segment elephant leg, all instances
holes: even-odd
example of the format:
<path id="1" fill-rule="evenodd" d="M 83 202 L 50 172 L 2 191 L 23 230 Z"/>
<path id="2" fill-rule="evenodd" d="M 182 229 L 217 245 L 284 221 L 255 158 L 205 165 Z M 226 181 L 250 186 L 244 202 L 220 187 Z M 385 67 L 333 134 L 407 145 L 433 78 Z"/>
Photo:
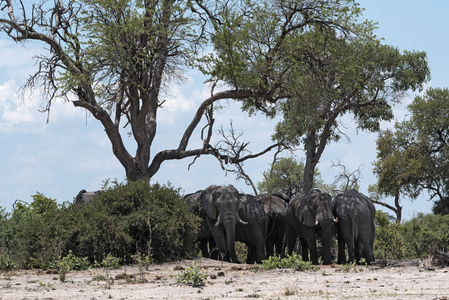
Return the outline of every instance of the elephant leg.
<path id="1" fill-rule="evenodd" d="M 339 230 L 338 235 L 338 258 L 337 263 L 340 264 L 346 264 L 346 245 L 344 237 L 343 237 L 341 232 Z"/>
<path id="2" fill-rule="evenodd" d="M 305 239 L 299 239 L 301 246 L 301 256 L 303 261 L 309 261 L 309 251 L 307 243 Z"/>
<path id="3" fill-rule="evenodd" d="M 216 260 L 219 260 L 219 252 L 214 239 L 212 238 L 210 238 L 208 244 L 209 244 L 209 248 L 210 254 L 209 258 Z"/>
<path id="4" fill-rule="evenodd" d="M 276 237 L 275 243 L 276 251 L 276 255 L 281 257 L 281 258 L 285 257 L 285 253 L 284 246 L 285 240 L 284 235 L 281 234 L 277 234 Z"/>
<path id="5" fill-rule="evenodd" d="M 355 240 L 353 232 L 353 228 L 349 225 L 350 226 L 346 226 L 342 227 L 340 231 L 343 239 L 347 246 L 348 252 L 348 261 L 352 263 L 353 262 L 355 261 Z"/>
<path id="6" fill-rule="evenodd" d="M 297 238 L 296 234 L 294 234 L 290 232 L 288 232 L 286 236 L 287 242 L 287 246 L 288 254 L 291 255 L 292 255 L 293 252 L 295 247 Z"/>
<path id="7" fill-rule="evenodd" d="M 306 249 L 302 249 L 303 256 L 303 260 L 307 260 L 304 257 L 308 258 L 307 252 L 310 252 L 310 259 L 314 265 L 318 265 L 318 257 L 316 241 L 316 233 L 315 228 L 309 227 L 304 226 L 303 229 L 304 238 L 304 242 L 302 242 L 302 247 Z"/>
<path id="8" fill-rule="evenodd" d="M 209 239 L 204 239 L 200 241 L 200 245 L 199 246 L 201 251 L 202 257 L 207 258 L 211 257 L 210 256 L 208 245 Z M 213 250 L 211 249 L 210 249 L 211 251 Z"/>
<path id="9" fill-rule="evenodd" d="M 274 242 L 272 237 L 268 237 L 266 240 L 266 245 L 267 257 L 273 256 L 274 254 Z"/>
<path id="10" fill-rule="evenodd" d="M 363 237 L 360 243 L 363 248 L 363 249 L 360 250 L 360 254 L 363 254 L 363 258 L 364 257 L 367 264 L 370 264 L 373 260 L 373 253 L 372 251 L 370 237 Z"/>
<path id="11" fill-rule="evenodd" d="M 361 260 L 363 256 L 364 257 L 362 254 L 363 249 L 363 245 L 360 239 L 358 239 L 355 243 L 355 260 L 358 264 Z"/>

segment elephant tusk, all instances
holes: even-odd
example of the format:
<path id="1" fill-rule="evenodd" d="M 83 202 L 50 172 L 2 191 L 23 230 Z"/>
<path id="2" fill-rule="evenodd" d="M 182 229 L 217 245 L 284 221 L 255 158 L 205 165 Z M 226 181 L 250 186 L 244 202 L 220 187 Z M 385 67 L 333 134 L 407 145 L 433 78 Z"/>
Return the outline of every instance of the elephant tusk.
<path id="1" fill-rule="evenodd" d="M 319 224 L 318 219 L 317 221 L 316 219 L 315 226 L 318 226 Z"/>
<path id="2" fill-rule="evenodd" d="M 215 224 L 216 227 L 220 225 L 221 224 L 221 220 L 219 215 Z"/>
<path id="3" fill-rule="evenodd" d="M 338 217 L 335 217 L 334 219 L 334 223 L 338 223 Z"/>
<path id="4" fill-rule="evenodd" d="M 247 225 L 249 223 L 247 222 L 246 222 L 240 219 L 239 222 L 239 223 L 243 225 Z"/>

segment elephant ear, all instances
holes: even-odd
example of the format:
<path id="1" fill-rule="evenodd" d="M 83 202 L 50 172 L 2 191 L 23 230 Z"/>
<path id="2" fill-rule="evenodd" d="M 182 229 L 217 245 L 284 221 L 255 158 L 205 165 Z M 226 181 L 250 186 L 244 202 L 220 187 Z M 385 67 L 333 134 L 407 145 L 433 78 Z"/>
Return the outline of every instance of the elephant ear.
<path id="1" fill-rule="evenodd" d="M 309 206 L 306 202 L 305 199 L 300 199 L 302 200 L 298 206 L 296 210 L 295 214 L 299 221 L 304 225 L 310 227 L 314 227 L 315 225 L 315 218 Z"/>
<path id="2" fill-rule="evenodd" d="M 218 214 L 217 211 L 213 198 L 212 188 L 210 187 L 209 187 L 201 193 L 201 197 L 200 195 L 202 209 L 206 214 L 208 217 L 215 220 L 216 219 Z"/>

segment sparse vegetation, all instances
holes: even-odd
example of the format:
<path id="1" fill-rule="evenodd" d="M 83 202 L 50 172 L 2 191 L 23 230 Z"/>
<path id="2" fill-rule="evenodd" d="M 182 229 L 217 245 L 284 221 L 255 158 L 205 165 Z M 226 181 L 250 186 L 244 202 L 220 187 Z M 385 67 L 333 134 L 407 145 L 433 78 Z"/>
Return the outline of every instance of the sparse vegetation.
<path id="1" fill-rule="evenodd" d="M 193 287 L 197 287 L 205 285 L 206 277 L 207 279 L 207 274 L 203 273 L 199 267 L 196 264 L 191 267 L 190 267 L 185 270 L 180 272 L 174 276 L 175 279 L 177 283 L 187 284 L 188 285 L 192 285 Z"/>
<path id="2" fill-rule="evenodd" d="M 257 266 L 256 270 L 284 269 L 290 268 L 296 271 L 302 271 L 310 269 L 315 270 L 315 271 L 319 269 L 318 267 L 312 265 L 312 261 L 303 261 L 300 255 L 296 254 L 288 255 L 284 258 L 280 258 L 277 256 L 272 256 L 267 259 L 262 261 L 262 264 Z"/>

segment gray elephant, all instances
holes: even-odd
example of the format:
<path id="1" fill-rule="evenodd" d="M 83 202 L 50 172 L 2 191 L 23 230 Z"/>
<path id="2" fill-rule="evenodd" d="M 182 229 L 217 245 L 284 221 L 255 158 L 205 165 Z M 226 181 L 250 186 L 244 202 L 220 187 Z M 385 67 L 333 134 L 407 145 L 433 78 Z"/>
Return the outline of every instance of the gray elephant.
<path id="1" fill-rule="evenodd" d="M 267 224 L 268 218 L 261 204 L 257 200 L 255 196 L 247 194 L 240 194 L 239 211 L 239 215 L 243 221 L 247 222 L 246 226 L 240 223 L 236 225 L 236 241 L 244 242 L 248 248 L 248 253 L 246 262 L 247 264 L 260 263 L 266 258 L 265 242 L 266 238 Z"/>
<path id="2" fill-rule="evenodd" d="M 317 189 L 312 189 L 307 193 L 294 197 L 290 202 L 287 209 L 287 235 L 288 251 L 290 255 L 293 251 L 297 237 L 301 243 L 303 261 L 307 261 L 309 257 L 309 250 L 311 260 L 314 265 L 318 264 L 318 254 L 316 242 L 317 235 L 320 230 L 321 236 L 323 264 L 331 264 L 331 250 L 333 242 L 334 224 L 337 221 L 332 214 L 332 200 L 330 195 Z"/>
<path id="3" fill-rule="evenodd" d="M 75 199 L 75 203 L 78 204 L 87 203 L 91 203 L 95 198 L 96 197 L 101 194 L 101 190 L 90 192 L 85 191 L 87 190 L 82 189 L 78 194 Z"/>
<path id="4" fill-rule="evenodd" d="M 202 218 L 201 229 L 198 236 L 199 247 L 201 251 L 202 256 L 206 258 L 218 259 L 218 251 L 213 251 L 217 248 L 215 242 L 213 239 L 212 234 L 207 225 L 206 221 Z M 203 191 L 204 190 L 199 190 L 199 191 L 185 195 L 184 198 L 188 206 L 190 211 L 199 216 L 200 216 L 201 212 L 201 208 L 200 197 Z"/>
<path id="5" fill-rule="evenodd" d="M 286 244 L 285 237 L 287 220 L 286 219 L 286 214 L 288 205 L 286 201 L 277 196 L 273 193 L 262 194 L 257 197 L 257 199 L 262 205 L 264 210 L 267 215 L 268 219 L 267 227 L 266 248 L 268 258 L 269 257 L 275 255 L 282 257 L 286 256 L 285 255 L 285 250 Z"/>
<path id="6" fill-rule="evenodd" d="M 240 262 L 236 255 L 235 244 L 235 233 L 237 224 L 247 225 L 248 224 L 239 217 L 239 193 L 232 185 L 224 186 L 212 185 L 201 192 L 199 199 L 200 199 L 201 207 L 200 215 L 204 222 L 205 232 L 209 231 L 214 240 L 219 252 L 219 258 L 228 260 L 232 262 L 238 263 Z"/>
<path id="7" fill-rule="evenodd" d="M 338 218 L 337 230 L 338 240 L 338 258 L 337 262 L 340 264 L 346 263 L 345 247 L 347 244 L 349 262 L 360 262 L 360 258 L 364 258 L 368 264 L 374 261 L 373 249 L 374 237 L 374 219 L 376 211 L 373 203 L 369 198 L 355 190 L 348 190 L 334 198 L 332 205 L 333 214 Z"/>

